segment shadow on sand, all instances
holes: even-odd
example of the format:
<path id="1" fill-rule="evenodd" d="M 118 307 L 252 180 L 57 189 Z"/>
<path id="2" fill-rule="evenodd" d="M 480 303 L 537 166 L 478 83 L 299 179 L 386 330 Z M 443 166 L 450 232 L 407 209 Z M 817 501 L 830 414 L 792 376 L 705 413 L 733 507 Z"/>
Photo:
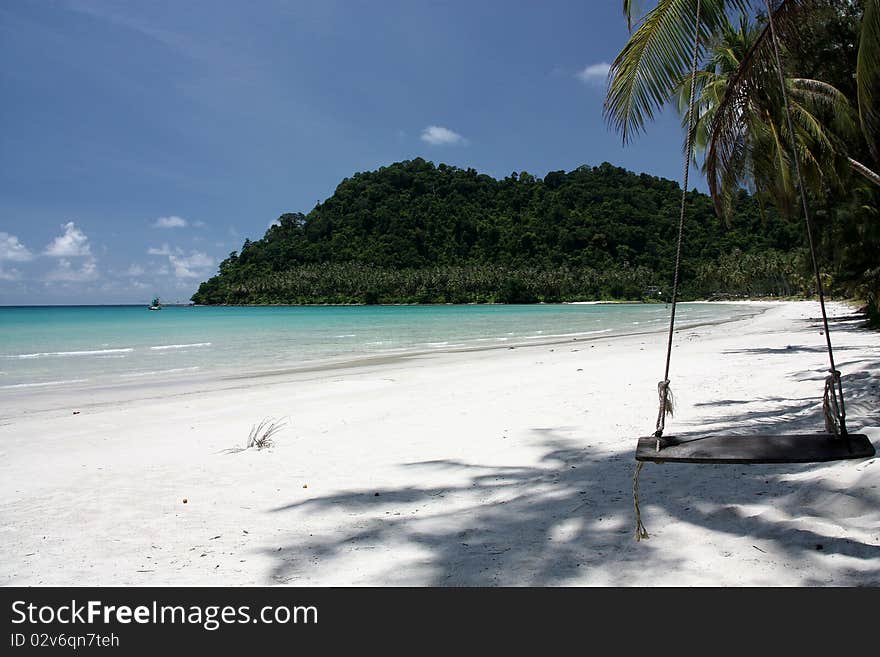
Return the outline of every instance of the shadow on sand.
<path id="1" fill-rule="evenodd" d="M 536 467 L 490 466 L 447 460 L 405 464 L 415 472 L 452 471 L 459 484 L 440 488 L 414 486 L 392 489 L 355 490 L 286 505 L 270 510 L 281 517 L 295 510 L 319 513 L 342 509 L 352 517 L 351 522 L 331 536 L 306 537 L 272 553 L 276 561 L 267 581 L 296 583 L 312 567 L 332 568 L 332 559 L 349 556 L 358 548 L 381 549 L 405 544 L 424 554 L 417 583 L 437 586 L 562 585 L 573 581 L 617 585 L 651 582 L 650 572 L 668 573 L 693 566 L 667 547 L 661 550 L 654 541 L 633 541 L 632 482 L 636 436 L 621 436 L 619 452 L 594 449 L 587 428 L 573 438 L 568 427 L 534 428 L 532 433 L 545 452 Z M 869 488 L 839 490 L 820 477 L 790 477 L 825 465 L 683 465 L 647 466 L 642 474 L 643 511 L 650 531 L 653 517 L 698 526 L 721 537 L 720 545 L 742 536 L 755 543 L 754 557 L 784 562 L 837 555 L 853 558 L 856 565 L 836 567 L 834 584 L 880 585 L 880 569 L 868 560 L 880 558 L 880 545 L 853 539 L 830 536 L 805 527 L 844 524 L 878 508 L 880 491 Z M 822 424 L 819 400 L 772 397 L 774 412 L 747 409 L 754 400 L 726 400 L 704 404 L 730 407 L 730 414 L 710 417 L 714 430 L 746 429 L 755 432 L 797 432 L 817 430 Z M 852 427 L 880 425 L 878 382 L 880 362 L 875 362 L 845 380 Z M 744 508 L 759 501 L 791 519 L 782 523 L 761 515 L 749 515 Z M 389 549 L 385 583 L 414 583 L 398 578 L 393 551 Z M 827 584 L 818 573 L 799 576 L 801 584 Z M 831 467 L 865 468 L 865 462 L 853 461 Z M 706 572 L 706 584 L 717 581 Z"/>

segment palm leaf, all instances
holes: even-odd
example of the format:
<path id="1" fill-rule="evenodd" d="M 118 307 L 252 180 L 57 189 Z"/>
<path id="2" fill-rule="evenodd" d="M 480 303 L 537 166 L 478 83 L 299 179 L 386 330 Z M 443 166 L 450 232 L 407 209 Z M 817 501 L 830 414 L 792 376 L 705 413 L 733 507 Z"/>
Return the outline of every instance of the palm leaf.
<path id="1" fill-rule="evenodd" d="M 877 183 L 877 174 L 845 155 L 844 143 L 855 133 L 856 117 L 843 94 L 828 83 L 798 78 L 784 81 L 790 100 L 794 136 L 788 133 L 769 22 L 755 31 L 749 25 L 747 9 L 769 7 L 780 48 L 801 38 L 799 26 L 807 23 L 811 11 L 828 0 L 751 0 L 703 0 L 697 46 L 698 61 L 704 62 L 694 77 L 696 112 L 692 125 L 693 156 L 705 150 L 704 168 L 717 213 L 729 217 L 737 188 L 744 185 L 762 196 L 772 198 L 784 213 L 795 211 L 791 173 L 792 157 L 802 163 L 806 179 L 817 188 L 824 182 L 838 184 L 845 165 Z M 635 31 L 612 65 L 604 109 L 605 119 L 620 132 L 625 144 L 671 99 L 677 97 L 686 130 L 697 0 L 660 0 L 641 18 Z M 880 79 L 880 0 L 865 0 L 865 12 L 858 57 L 859 121 L 873 155 L 877 159 L 880 118 L 876 105 Z M 623 9 L 629 23 L 637 14 L 638 0 L 624 0 Z M 739 33 L 729 22 L 724 11 L 735 8 L 741 11 Z"/>
<path id="2" fill-rule="evenodd" d="M 625 46 L 611 65 L 609 86 L 604 105 L 605 119 L 620 133 L 625 143 L 635 134 L 643 130 L 646 122 L 653 118 L 689 74 L 694 44 L 697 0 L 660 0 L 654 8 L 645 15 Z M 748 4 L 747 0 L 702 0 L 701 18 L 699 28 L 698 58 L 702 59 L 707 41 L 726 22 L 725 10 L 729 5 L 744 9 Z M 624 0 L 624 9 L 628 17 L 632 16 L 633 2 Z"/>
<path id="3" fill-rule="evenodd" d="M 623 0 L 623 12 L 627 22 L 627 26 L 631 31 L 634 16 L 640 11 L 638 0 Z"/>
<path id="4" fill-rule="evenodd" d="M 819 80 L 800 78 L 793 78 L 789 81 L 789 95 L 811 109 L 811 113 L 816 113 L 817 110 L 823 110 L 830 116 L 832 125 L 837 133 L 842 136 L 849 137 L 855 136 L 856 130 L 856 122 L 853 115 L 853 109 L 845 95 L 833 85 Z"/>
<path id="5" fill-rule="evenodd" d="M 880 161 L 880 110 L 877 104 L 880 100 L 877 96 L 880 89 L 880 0 L 866 0 L 860 38 L 856 72 L 858 95 L 858 104 L 861 127 L 871 153 L 875 160 Z"/>
<path id="6" fill-rule="evenodd" d="M 768 22 L 756 36 L 750 48 L 741 59 L 738 69 L 729 76 L 724 96 L 715 111 L 715 116 L 707 140 L 709 147 L 706 158 L 705 166 L 709 189 L 719 215 L 729 216 L 730 208 L 723 203 L 721 189 L 724 169 L 735 162 L 729 150 L 745 127 L 743 116 L 756 109 L 750 106 L 757 102 L 767 107 L 777 107 L 781 105 L 778 98 L 779 87 L 770 26 Z M 784 0 L 777 5 L 772 14 L 777 36 L 781 42 L 798 38 L 798 18 L 816 0 Z"/>

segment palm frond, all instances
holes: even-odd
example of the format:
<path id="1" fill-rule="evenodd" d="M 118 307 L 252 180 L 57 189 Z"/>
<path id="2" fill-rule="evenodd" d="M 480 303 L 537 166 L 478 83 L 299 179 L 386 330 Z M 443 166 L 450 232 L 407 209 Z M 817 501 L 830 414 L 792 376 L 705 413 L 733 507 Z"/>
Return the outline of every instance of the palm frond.
<path id="1" fill-rule="evenodd" d="M 861 127 L 871 153 L 875 160 L 880 162 L 880 111 L 878 94 L 880 89 L 880 0 L 865 0 L 865 6 L 860 37 L 856 71 L 859 115 Z"/>
<path id="2" fill-rule="evenodd" d="M 777 182 L 775 183 L 776 190 L 774 193 L 777 197 L 777 205 L 789 208 L 791 206 L 789 190 L 793 190 L 791 179 L 791 169 L 786 144 L 783 138 L 781 128 L 771 121 L 768 121 L 768 125 L 772 139 L 772 149 L 771 151 L 775 169 L 774 174 L 771 179 Z"/>
<path id="3" fill-rule="evenodd" d="M 833 137 L 819 119 L 811 112 L 801 104 L 792 100 L 790 104 L 792 120 L 795 125 L 800 127 L 815 147 L 815 150 L 833 152 L 834 148 Z M 806 149 L 809 153 L 812 158 L 812 153 L 810 149 Z"/>
<path id="4" fill-rule="evenodd" d="M 640 11 L 640 4 L 639 0 L 623 0 L 623 12 L 627 22 L 627 28 L 631 31 L 634 17 L 637 16 Z"/>
<path id="5" fill-rule="evenodd" d="M 779 87 L 770 26 L 768 22 L 756 34 L 749 48 L 740 59 L 739 66 L 728 78 L 725 93 L 715 110 L 715 116 L 707 139 L 708 149 L 705 161 L 705 168 L 709 189 L 719 215 L 728 216 L 731 209 L 721 202 L 723 195 L 721 189 L 724 169 L 733 164 L 734 160 L 729 150 L 745 126 L 744 116 L 758 108 L 753 106 L 763 98 L 767 99 L 766 106 L 778 106 Z M 776 5 L 772 15 L 778 38 L 783 42 L 798 38 L 798 18 L 816 0 L 784 0 Z"/>
<path id="6" fill-rule="evenodd" d="M 643 129 L 645 124 L 673 95 L 684 79 L 689 75 L 694 44 L 696 9 L 696 0 L 660 0 L 656 6 L 645 15 L 625 46 L 611 65 L 609 86 L 604 105 L 604 117 L 622 136 L 624 143 Z M 707 42 L 726 20 L 725 9 L 729 6 L 745 7 L 747 0 L 702 0 L 698 54 L 699 60 L 704 56 Z M 632 16 L 632 2 L 625 1 L 624 8 L 628 18 Z"/>
<path id="7" fill-rule="evenodd" d="M 830 117 L 830 124 L 838 134 L 844 137 L 854 137 L 857 131 L 856 120 L 853 109 L 845 95 L 833 85 L 819 80 L 800 78 L 793 78 L 788 81 L 789 97 L 800 102 L 814 114 L 821 111 Z"/>

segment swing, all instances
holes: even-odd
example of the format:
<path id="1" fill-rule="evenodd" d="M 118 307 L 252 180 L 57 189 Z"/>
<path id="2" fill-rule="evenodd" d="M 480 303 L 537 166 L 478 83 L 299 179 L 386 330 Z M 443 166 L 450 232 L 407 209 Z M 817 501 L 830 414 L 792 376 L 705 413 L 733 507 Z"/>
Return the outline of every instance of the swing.
<path id="1" fill-rule="evenodd" d="M 847 434 L 843 436 L 824 433 L 802 434 L 752 434 L 744 435 L 722 434 L 708 434 L 704 436 L 683 438 L 668 436 L 661 439 L 661 446 L 659 451 L 656 446 L 657 439 L 653 436 L 639 438 L 635 459 L 640 462 L 657 462 L 743 464 L 808 463 L 867 458 L 875 456 L 875 449 L 865 434 Z"/>
<path id="2" fill-rule="evenodd" d="M 798 157 L 793 157 L 804 214 L 806 230 L 817 288 L 830 366 L 823 398 L 825 432 L 800 434 L 759 434 L 745 435 L 713 433 L 695 437 L 664 436 L 665 416 L 673 414 L 669 376 L 680 269 L 693 125 L 694 94 L 699 48 L 699 34 L 701 1 L 697 0 L 695 34 L 690 90 L 683 185 L 664 379 L 658 385 L 660 407 L 654 435 L 639 438 L 635 457 L 637 462 L 633 488 L 637 540 L 649 537 L 640 517 L 638 490 L 639 475 L 644 463 L 753 464 L 764 463 L 808 463 L 867 458 L 875 456 L 875 447 L 864 434 L 851 434 L 846 430 L 844 401 L 840 372 L 836 369 L 828 324 L 823 287 L 813 242 L 811 222 Z M 770 2 L 766 0 L 768 20 L 790 138 L 794 141 L 794 135 Z M 796 145 L 792 140 L 792 151 L 796 153 Z"/>

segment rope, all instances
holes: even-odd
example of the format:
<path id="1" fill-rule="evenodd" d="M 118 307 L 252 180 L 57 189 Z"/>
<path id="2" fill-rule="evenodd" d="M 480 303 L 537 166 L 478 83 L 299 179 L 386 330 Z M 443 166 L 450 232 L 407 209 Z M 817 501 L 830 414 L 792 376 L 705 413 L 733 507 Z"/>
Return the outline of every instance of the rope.
<path id="1" fill-rule="evenodd" d="M 676 255 L 670 317 L 664 375 L 663 379 L 658 385 L 658 390 L 661 385 L 667 394 L 660 393 L 660 406 L 655 434 L 658 440 L 658 444 L 665 428 L 665 416 L 672 413 L 671 409 L 669 389 L 669 377 L 676 311 L 679 284 L 684 225 L 686 212 L 693 129 L 693 121 L 696 75 L 699 55 L 699 34 L 701 14 L 701 0 L 697 0 L 695 13 L 694 44 L 691 72 L 687 120 L 688 129 L 686 134 L 685 155 L 685 161 L 679 219 Z"/>
<path id="2" fill-rule="evenodd" d="M 639 461 L 636 467 L 633 480 L 633 496 L 636 521 L 636 528 L 635 535 L 636 541 L 640 541 L 644 539 L 648 539 L 649 535 L 642 521 L 641 516 L 639 500 L 639 477 L 645 462 Z"/>
<path id="3" fill-rule="evenodd" d="M 820 274 L 812 232 L 812 223 L 800 166 L 786 87 L 784 79 L 770 0 L 765 0 L 778 78 L 782 95 L 798 185 L 803 211 L 812 265 L 815 276 L 823 323 L 826 346 L 830 364 L 829 375 L 826 379 L 826 388 L 823 403 L 823 410 L 826 416 L 826 429 L 829 423 L 829 413 L 834 413 L 835 417 L 832 425 L 838 429 L 832 432 L 846 438 L 845 409 L 840 373 L 836 370 L 825 304 L 824 288 Z M 834 404 L 829 403 L 829 387 Z M 837 407 L 832 410 L 831 405 Z"/>
<path id="4" fill-rule="evenodd" d="M 841 436 L 841 426 L 839 421 L 842 398 L 838 398 L 837 389 L 837 384 L 839 384 L 840 372 L 836 372 L 828 375 L 825 380 L 825 387 L 823 395 L 823 413 L 825 421 L 826 432 L 836 436 Z"/>
<path id="5" fill-rule="evenodd" d="M 664 380 L 657 384 L 659 403 L 659 411 L 654 435 L 657 440 L 656 449 L 659 452 L 661 448 L 661 440 L 665 423 L 665 415 L 674 415 L 674 401 L 669 380 Z"/>
<path id="6" fill-rule="evenodd" d="M 673 414 L 674 406 L 669 377 L 681 262 L 684 223 L 686 212 L 693 129 L 693 122 L 696 76 L 699 56 L 701 9 L 701 0 L 697 0 L 695 12 L 694 38 L 687 120 L 687 130 L 685 148 L 685 162 L 683 179 L 672 297 L 665 367 L 663 380 L 658 383 L 659 408 L 655 434 L 657 451 L 661 450 L 661 440 L 665 427 L 665 416 Z M 634 474 L 633 493 L 636 522 L 636 540 L 648 539 L 648 533 L 641 519 L 639 500 L 639 476 L 644 463 L 639 461 Z"/>

